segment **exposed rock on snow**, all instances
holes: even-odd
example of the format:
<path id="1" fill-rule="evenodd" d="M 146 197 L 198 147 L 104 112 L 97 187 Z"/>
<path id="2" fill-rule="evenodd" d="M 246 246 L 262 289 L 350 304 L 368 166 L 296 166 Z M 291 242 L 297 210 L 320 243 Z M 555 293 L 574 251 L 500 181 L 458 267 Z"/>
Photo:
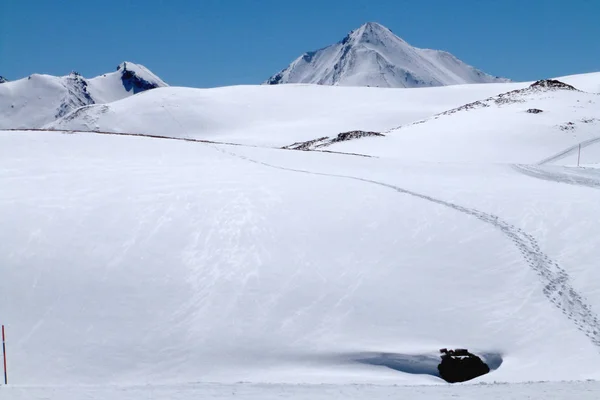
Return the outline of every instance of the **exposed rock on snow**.
<path id="1" fill-rule="evenodd" d="M 542 160 L 549 152 L 550 143 L 563 143 L 565 148 L 571 146 L 570 140 L 584 141 L 598 137 L 596 120 L 600 120 L 599 95 L 579 89 L 593 87 L 593 82 L 599 82 L 597 74 L 587 74 L 580 77 L 557 78 L 550 81 L 529 82 L 518 85 L 469 85 L 470 87 L 481 86 L 497 87 L 502 94 L 489 97 L 482 96 L 479 101 L 467 102 L 463 105 L 399 127 L 391 130 L 383 130 L 385 138 L 345 142 L 332 145 L 330 151 L 356 153 L 382 158 L 398 158 L 418 161 L 437 162 L 465 162 L 464 149 L 478 148 L 478 153 L 472 152 L 468 158 L 473 162 L 532 163 L 531 154 L 538 154 Z M 584 159 L 585 163 L 597 162 L 587 149 Z M 530 108 L 544 111 L 533 116 L 527 112 Z M 452 87 L 441 89 L 456 90 L 461 88 Z"/>
<path id="2" fill-rule="evenodd" d="M 508 82 L 505 78 L 494 77 L 464 63 L 448 52 L 428 49 L 420 49 L 412 46 L 394 34 L 387 28 L 375 22 L 369 22 L 351 32 L 340 42 L 322 49 L 305 53 L 284 69 L 267 80 L 265 84 L 306 83 L 328 85 L 389 87 L 425 87 L 472 83 Z"/>
<path id="3" fill-rule="evenodd" d="M 164 82 L 148 71 L 145 67 L 130 63 L 124 62 L 117 67 L 117 71 L 121 71 L 121 80 L 127 92 L 133 91 L 134 94 L 144 91 L 160 87 L 167 86 Z"/>
<path id="4" fill-rule="evenodd" d="M 282 149 L 301 150 L 311 150 L 318 145 L 330 140 L 329 136 L 325 136 L 319 138 L 307 141 L 300 142 L 296 142 L 292 144 L 287 146 L 283 146 Z"/>
<path id="5" fill-rule="evenodd" d="M 438 114 L 431 118 L 436 119 L 440 116 L 451 115 L 461 111 L 468 111 L 473 109 L 490 107 L 492 105 L 500 106 L 509 104 L 520 103 L 524 103 L 528 95 L 546 91 L 565 90 L 578 90 L 572 86 L 556 80 L 541 80 L 535 82 L 526 88 L 514 90 L 491 97 L 486 99 L 473 102 Z M 415 124 L 425 122 L 426 120 L 416 121 Z"/>
<path id="6" fill-rule="evenodd" d="M 543 110 L 535 108 L 531 108 L 526 111 L 527 113 L 538 114 L 543 112 Z"/>
<path id="7" fill-rule="evenodd" d="M 56 119 L 61 118 L 73 110 L 86 105 L 94 104 L 95 102 L 88 90 L 88 82 L 78 73 L 74 71 L 64 78 L 64 86 L 67 90 L 54 117 Z"/>
<path id="8" fill-rule="evenodd" d="M 576 88 L 570 85 L 555 79 L 548 79 L 544 80 L 541 80 L 537 81 L 530 86 L 533 88 L 538 88 L 536 87 L 545 88 L 554 88 L 558 89 L 577 90 Z"/>
<path id="9" fill-rule="evenodd" d="M 0 76 L 0 84 L 7 82 L 8 82 L 8 80 L 2 76 Z"/>
<path id="10" fill-rule="evenodd" d="M 332 144 L 361 138 L 365 137 L 380 136 L 385 136 L 378 132 L 365 131 L 357 130 L 345 132 L 339 134 L 333 138 L 327 137 L 327 136 L 312 140 L 301 142 L 297 142 L 290 145 L 282 147 L 283 149 L 304 150 L 312 150 L 328 146 Z"/>

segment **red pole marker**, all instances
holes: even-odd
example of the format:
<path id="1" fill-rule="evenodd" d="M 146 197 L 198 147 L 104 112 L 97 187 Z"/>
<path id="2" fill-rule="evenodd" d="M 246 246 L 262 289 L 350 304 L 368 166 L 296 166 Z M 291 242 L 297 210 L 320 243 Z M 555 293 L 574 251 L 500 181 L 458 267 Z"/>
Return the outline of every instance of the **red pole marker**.
<path id="1" fill-rule="evenodd" d="M 6 355 L 5 336 L 5 328 L 3 324 L 2 326 L 2 348 L 3 352 L 4 370 L 4 380 L 6 386 L 7 384 L 7 370 Z"/>

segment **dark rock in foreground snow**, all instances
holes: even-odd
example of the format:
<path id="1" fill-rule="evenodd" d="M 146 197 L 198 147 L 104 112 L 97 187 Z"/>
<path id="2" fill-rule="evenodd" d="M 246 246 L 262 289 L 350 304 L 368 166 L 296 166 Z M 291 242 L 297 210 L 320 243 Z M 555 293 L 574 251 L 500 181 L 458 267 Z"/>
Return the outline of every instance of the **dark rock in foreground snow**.
<path id="1" fill-rule="evenodd" d="M 442 354 L 440 363 L 438 366 L 438 370 L 441 378 L 450 383 L 464 382 L 475 378 L 490 372 L 490 367 L 477 356 L 471 353 L 466 349 L 458 349 L 454 350 L 443 349 L 439 350 Z"/>

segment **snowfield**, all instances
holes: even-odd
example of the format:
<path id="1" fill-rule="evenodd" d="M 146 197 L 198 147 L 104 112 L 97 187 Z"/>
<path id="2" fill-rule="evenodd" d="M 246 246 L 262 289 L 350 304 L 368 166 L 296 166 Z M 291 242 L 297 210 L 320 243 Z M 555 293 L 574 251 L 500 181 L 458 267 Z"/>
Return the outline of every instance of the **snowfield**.
<path id="1" fill-rule="evenodd" d="M 528 90 L 531 82 L 404 90 L 286 85 L 197 90 L 181 88 L 156 89 L 108 104 L 81 108 L 58 121 L 52 128 L 72 131 L 0 131 L 0 322 L 7 326 L 10 386 L 0 388 L 0 398 L 23 399 L 256 398 L 527 398 L 598 398 L 600 374 L 600 270 L 596 267 L 600 254 L 600 172 L 598 94 L 566 89 Z M 464 347 L 482 356 L 493 371 L 468 383 L 450 386 L 437 377 L 438 348 Z M 352 129 L 377 129 L 387 135 L 333 144 L 325 149 L 372 156 L 285 150 L 276 147 Z M 77 131 L 85 129 L 173 136 L 176 140 Z M 598 83 L 598 73 L 567 78 L 588 89 Z M 181 140 L 177 137 L 237 143 L 232 145 Z M 509 102 L 496 102 L 499 94 L 515 90 Z M 529 108 L 542 108 L 543 113 L 526 113 Z"/>
<path id="2" fill-rule="evenodd" d="M 309 140 L 355 129 L 383 131 L 483 98 L 495 95 L 503 91 L 523 88 L 526 84 L 505 84 L 471 85 L 437 88 L 407 89 L 386 89 L 355 87 L 337 87 L 310 85 L 240 86 L 209 89 L 197 89 L 172 87 L 155 89 L 130 98 L 108 104 L 84 107 L 48 125 L 46 128 L 64 130 L 95 130 L 113 132 L 127 132 L 224 141 L 252 145 L 280 147 L 299 141 Z"/>

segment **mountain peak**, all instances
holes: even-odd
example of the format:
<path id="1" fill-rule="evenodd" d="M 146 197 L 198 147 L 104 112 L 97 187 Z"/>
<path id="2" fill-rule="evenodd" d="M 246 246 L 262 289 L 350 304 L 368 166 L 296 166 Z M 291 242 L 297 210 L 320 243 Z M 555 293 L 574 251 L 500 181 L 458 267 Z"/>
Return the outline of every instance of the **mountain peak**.
<path id="1" fill-rule="evenodd" d="M 391 87 L 425 87 L 475 83 L 506 82 L 506 79 L 493 77 L 461 61 L 449 53 L 437 50 L 415 48 L 396 35 L 389 29 L 377 22 L 367 22 L 349 33 L 339 42 L 319 50 L 304 53 L 286 68 L 267 80 L 266 84 L 302 83 L 330 85 Z"/>
<path id="2" fill-rule="evenodd" d="M 377 22 L 367 22 L 359 27 L 356 31 L 361 31 L 364 33 L 371 34 L 375 33 L 392 34 L 393 36 L 393 32 L 388 28 L 381 24 Z"/>
<path id="3" fill-rule="evenodd" d="M 351 32 L 342 40 L 341 44 L 353 43 L 351 44 L 366 43 L 379 43 L 391 40 L 403 40 L 394 35 L 390 29 L 376 22 L 367 22 Z"/>
<path id="4" fill-rule="evenodd" d="M 2 76 L 0 76 L 0 84 L 3 83 L 8 82 L 8 80 Z"/>

